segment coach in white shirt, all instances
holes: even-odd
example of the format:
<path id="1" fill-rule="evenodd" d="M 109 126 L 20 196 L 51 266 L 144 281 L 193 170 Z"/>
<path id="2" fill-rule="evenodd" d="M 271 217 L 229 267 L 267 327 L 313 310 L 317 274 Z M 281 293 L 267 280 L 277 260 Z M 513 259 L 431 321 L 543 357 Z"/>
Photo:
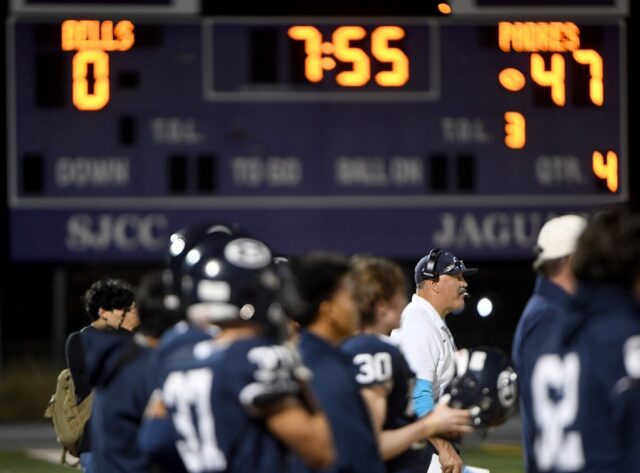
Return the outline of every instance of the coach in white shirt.
<path id="1" fill-rule="evenodd" d="M 418 262 L 415 269 L 416 292 L 402 314 L 400 327 L 392 336 L 398 340 L 408 362 L 417 378 L 413 396 L 416 414 L 421 417 L 430 412 L 454 374 L 454 355 L 456 348 L 452 335 L 445 322 L 445 315 L 463 309 L 467 285 L 464 276 L 477 272 L 476 268 L 466 268 L 462 261 L 449 252 L 434 248 Z M 462 461 L 452 444 L 446 440 L 438 438 L 429 438 L 431 444 L 437 449 L 443 473 L 461 473 L 463 466 Z"/>

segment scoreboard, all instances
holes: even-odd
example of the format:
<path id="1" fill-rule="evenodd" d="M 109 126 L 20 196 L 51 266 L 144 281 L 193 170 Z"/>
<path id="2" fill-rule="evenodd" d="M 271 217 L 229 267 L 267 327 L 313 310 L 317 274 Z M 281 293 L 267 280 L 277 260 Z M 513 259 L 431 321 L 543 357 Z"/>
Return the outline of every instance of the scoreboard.
<path id="1" fill-rule="evenodd" d="M 108 260 L 157 260 L 163 255 L 170 232 L 188 223 L 207 221 L 237 222 L 285 253 L 323 248 L 415 259 L 433 245 L 447 247 L 467 258 L 529 258 L 540 226 L 551 214 L 586 211 L 628 199 L 626 93 L 626 34 L 624 21 L 614 15 L 539 17 L 513 16 L 411 17 L 203 17 L 73 13 L 72 9 L 58 15 L 14 15 L 7 26 L 8 172 L 11 254 L 14 260 L 67 261 Z"/>

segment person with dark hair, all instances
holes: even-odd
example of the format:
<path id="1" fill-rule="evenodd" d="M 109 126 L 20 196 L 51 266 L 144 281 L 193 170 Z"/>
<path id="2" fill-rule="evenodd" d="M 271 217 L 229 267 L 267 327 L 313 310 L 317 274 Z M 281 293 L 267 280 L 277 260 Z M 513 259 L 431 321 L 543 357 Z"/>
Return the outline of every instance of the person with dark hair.
<path id="1" fill-rule="evenodd" d="M 640 472 L 640 348 L 640 212 L 623 209 L 613 209 L 596 214 L 590 221 L 578 241 L 572 264 L 577 283 L 577 289 L 568 309 L 561 314 L 548 343 L 533 368 L 530 387 L 535 425 L 533 448 L 535 460 L 531 472 Z"/>
<path id="2" fill-rule="evenodd" d="M 83 296 L 84 308 L 91 321 L 91 326 L 98 329 L 103 329 L 107 328 L 116 329 L 120 328 L 125 321 L 125 315 L 134 309 L 134 289 L 127 282 L 115 279 L 104 279 L 94 282 Z"/>
<path id="3" fill-rule="evenodd" d="M 418 420 L 412 408 L 411 398 L 415 377 L 399 348 L 389 337 L 391 331 L 399 327 L 401 314 L 406 304 L 406 283 L 401 268 L 394 262 L 385 258 L 357 256 L 353 258 L 352 276 L 354 283 L 354 295 L 360 314 L 361 333 L 347 340 L 341 348 L 351 359 L 357 371 L 355 378 L 365 401 L 370 410 L 379 439 L 380 448 L 387 472 L 424 473 L 431 459 L 426 454 L 427 438 L 439 435 L 450 435 L 457 436 L 471 431 L 469 411 L 450 408 L 444 404 L 438 404 L 431 413 Z"/>
<path id="4" fill-rule="evenodd" d="M 416 289 L 409 304 L 405 308 L 401 316 L 400 328 L 392 333 L 392 337 L 398 340 L 401 348 L 411 368 L 416 375 L 416 382 L 413 393 L 414 408 L 417 415 L 421 417 L 432 411 L 454 375 L 454 357 L 457 349 L 453 337 L 445 321 L 446 316 L 452 313 L 456 313 L 464 308 L 467 284 L 465 277 L 476 272 L 476 268 L 467 268 L 463 261 L 448 251 L 437 248 L 433 248 L 419 260 L 414 269 L 414 278 Z M 461 473 L 464 465 L 457 449 L 449 439 L 436 436 L 429 438 L 430 459 L 436 451 L 443 473 Z"/>
<path id="5" fill-rule="evenodd" d="M 92 390 L 86 365 L 85 353 L 83 339 L 90 333 L 95 331 L 120 330 L 128 314 L 132 313 L 132 319 L 137 318 L 133 289 L 126 281 L 108 278 L 95 281 L 84 294 L 83 299 L 85 311 L 90 320 L 90 324 L 79 331 L 73 332 L 67 338 L 65 348 L 66 361 L 74 383 L 77 402 L 79 403 L 89 395 Z M 80 461 L 84 472 L 94 472 L 91 453 L 90 422 L 86 422 L 80 449 Z"/>
<path id="6" fill-rule="evenodd" d="M 528 301 L 518 323 L 513 340 L 512 349 L 512 359 L 517 373 L 521 391 L 520 406 L 524 452 L 524 462 L 526 471 L 534 471 L 533 443 L 534 431 L 533 416 L 530 392 L 529 388 L 532 370 L 544 344 L 552 334 L 554 324 L 569 305 L 571 295 L 575 292 L 576 282 L 571 266 L 578 239 L 588 223 L 582 216 L 569 214 L 552 218 L 543 225 L 538 235 L 536 249 L 536 258 L 533 264 L 533 268 L 537 274 L 534 292 Z"/>
<path id="7" fill-rule="evenodd" d="M 146 458 L 137 446 L 137 435 L 146 405 L 154 387 L 149 370 L 149 362 L 160 335 L 182 317 L 180 312 L 167 308 L 164 304 L 165 294 L 161 272 L 144 275 L 137 289 L 135 302 L 140 322 L 138 331 L 133 335 L 127 330 L 93 331 L 85 334 L 83 339 L 90 385 L 95 386 L 95 396 L 93 405 L 91 423 L 93 444 L 92 453 L 96 471 L 108 473 L 131 473 L 148 471 L 149 466 Z"/>
<path id="8" fill-rule="evenodd" d="M 340 255 L 322 252 L 312 252 L 307 254 L 289 259 L 289 266 L 295 282 L 300 300 L 296 308 L 289 308 L 288 313 L 300 326 L 299 345 L 302 361 L 314 372 L 311 383 L 321 406 L 326 411 L 334 437 L 337 454 L 335 467 L 329 471 L 359 473 L 382 473 L 384 469 L 370 415 L 359 391 L 359 387 L 355 380 L 351 360 L 340 349 L 340 344 L 355 333 L 359 324 L 358 310 L 353 298 L 353 285 L 350 274 L 351 266 L 348 259 Z M 292 471 L 301 472 L 310 470 L 297 462 Z"/>

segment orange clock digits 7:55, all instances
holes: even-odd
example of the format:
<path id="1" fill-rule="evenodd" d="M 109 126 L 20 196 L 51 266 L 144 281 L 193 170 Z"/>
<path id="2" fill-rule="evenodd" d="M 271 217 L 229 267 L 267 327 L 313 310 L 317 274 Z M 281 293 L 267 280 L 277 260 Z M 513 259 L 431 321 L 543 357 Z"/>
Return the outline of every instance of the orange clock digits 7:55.
<path id="1" fill-rule="evenodd" d="M 306 80 L 315 83 L 321 82 L 324 77 L 324 72 L 334 69 L 336 65 L 334 58 L 341 62 L 352 64 L 351 70 L 338 72 L 335 77 L 336 83 L 344 87 L 362 87 L 371 81 L 371 60 L 367 52 L 358 47 L 351 46 L 351 42 L 365 39 L 368 33 L 362 26 L 340 26 L 333 31 L 331 42 L 323 41 L 322 34 L 316 27 L 307 25 L 297 25 L 289 28 L 288 33 L 289 37 L 295 40 L 304 41 L 306 57 L 304 67 Z M 388 25 L 375 28 L 371 33 L 371 53 L 377 61 L 391 64 L 391 70 L 378 72 L 374 77 L 375 83 L 382 87 L 400 87 L 406 84 L 410 78 L 410 60 L 402 49 L 390 46 L 388 42 L 404 38 L 406 33 L 402 27 Z"/>

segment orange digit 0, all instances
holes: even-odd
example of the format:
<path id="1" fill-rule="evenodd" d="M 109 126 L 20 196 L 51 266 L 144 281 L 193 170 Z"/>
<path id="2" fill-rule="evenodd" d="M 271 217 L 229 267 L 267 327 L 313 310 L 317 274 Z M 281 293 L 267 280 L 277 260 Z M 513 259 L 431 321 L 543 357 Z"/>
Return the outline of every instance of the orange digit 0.
<path id="1" fill-rule="evenodd" d="M 110 94 L 109 89 L 109 58 L 107 53 L 101 50 L 92 49 L 79 51 L 74 55 L 72 64 L 73 78 L 73 104 L 80 110 L 100 110 L 108 103 Z M 89 64 L 93 64 L 93 76 L 94 82 L 93 91 L 90 92 L 88 76 L 89 72 Z"/>

